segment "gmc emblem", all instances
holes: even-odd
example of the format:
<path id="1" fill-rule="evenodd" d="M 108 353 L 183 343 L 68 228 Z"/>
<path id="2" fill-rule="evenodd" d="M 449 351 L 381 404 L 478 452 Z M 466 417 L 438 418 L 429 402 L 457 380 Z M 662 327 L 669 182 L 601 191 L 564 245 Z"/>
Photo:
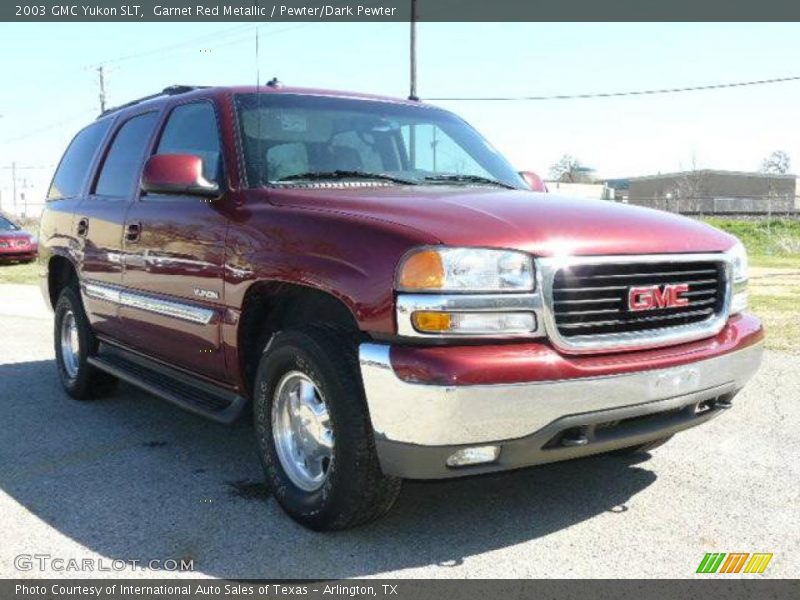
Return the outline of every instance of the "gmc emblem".
<path id="1" fill-rule="evenodd" d="M 657 285 L 634 287 L 630 288 L 628 294 L 628 307 L 630 311 L 643 311 L 667 308 L 674 308 L 688 306 L 689 300 L 681 295 L 689 290 L 688 284 L 665 284 L 661 286 Z"/>

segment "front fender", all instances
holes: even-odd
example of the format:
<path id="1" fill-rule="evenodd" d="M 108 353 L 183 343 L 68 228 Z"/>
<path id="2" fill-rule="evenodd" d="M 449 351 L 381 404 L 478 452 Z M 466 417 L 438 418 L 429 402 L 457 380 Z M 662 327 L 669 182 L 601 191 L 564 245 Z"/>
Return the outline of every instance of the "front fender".
<path id="1" fill-rule="evenodd" d="M 225 273 L 225 296 L 228 306 L 240 310 L 247 288 L 257 281 L 273 281 L 304 285 L 330 294 L 342 301 L 350 310 L 362 331 L 391 334 L 395 331 L 394 310 L 394 275 L 399 260 L 412 247 L 439 241 L 415 230 L 380 221 L 358 218 L 351 215 L 321 211 L 284 208 L 266 205 L 248 210 L 248 218 L 238 225 L 230 228 Z"/>

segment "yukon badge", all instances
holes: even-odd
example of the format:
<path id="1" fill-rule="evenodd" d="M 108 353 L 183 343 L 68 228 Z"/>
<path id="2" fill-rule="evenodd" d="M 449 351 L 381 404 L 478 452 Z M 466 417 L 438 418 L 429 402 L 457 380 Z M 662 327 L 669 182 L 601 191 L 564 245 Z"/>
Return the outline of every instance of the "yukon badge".
<path id="1" fill-rule="evenodd" d="M 688 284 L 665 284 L 661 286 L 657 285 L 634 287 L 630 288 L 628 294 L 628 307 L 630 311 L 641 311 L 654 310 L 668 308 L 675 308 L 688 306 L 689 300 L 682 295 L 689 290 Z"/>
<path id="2" fill-rule="evenodd" d="M 219 293 L 215 291 L 199 288 L 194 288 L 193 291 L 194 295 L 198 297 L 210 300 L 215 300 L 219 299 Z"/>

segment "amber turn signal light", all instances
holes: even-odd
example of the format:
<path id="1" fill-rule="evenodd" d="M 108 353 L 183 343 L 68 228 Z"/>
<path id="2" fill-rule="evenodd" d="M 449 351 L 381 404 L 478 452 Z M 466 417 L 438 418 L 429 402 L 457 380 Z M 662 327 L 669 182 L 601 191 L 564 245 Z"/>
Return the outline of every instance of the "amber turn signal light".
<path id="1" fill-rule="evenodd" d="M 403 289 L 410 290 L 421 290 L 443 288 L 445 273 L 442 259 L 439 253 L 433 250 L 423 250 L 408 257 L 403 264 L 398 279 L 399 286 Z"/>
<path id="2" fill-rule="evenodd" d="M 452 322 L 450 313 L 427 311 L 420 311 L 413 313 L 412 318 L 414 327 L 419 331 L 424 332 L 447 332 L 451 330 Z"/>

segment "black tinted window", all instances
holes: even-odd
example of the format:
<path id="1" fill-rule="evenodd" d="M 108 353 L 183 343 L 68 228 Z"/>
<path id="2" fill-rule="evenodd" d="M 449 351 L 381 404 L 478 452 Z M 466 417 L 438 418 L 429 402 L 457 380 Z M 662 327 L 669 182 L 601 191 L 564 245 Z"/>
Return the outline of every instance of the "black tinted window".
<path id="1" fill-rule="evenodd" d="M 77 134 L 68 147 L 55 173 L 48 195 L 48 199 L 53 200 L 75 196 L 80 193 L 87 176 L 93 158 L 102 140 L 110 125 L 110 121 L 106 120 L 92 124 Z"/>
<path id="2" fill-rule="evenodd" d="M 203 161 L 203 176 L 210 181 L 218 181 L 221 168 L 221 158 L 220 143 L 214 107 L 208 102 L 202 102 L 175 107 L 170 115 L 157 149 L 158 154 L 193 154 L 201 157 Z"/>
<path id="3" fill-rule="evenodd" d="M 129 196 L 137 183 L 146 147 L 155 126 L 158 117 L 158 113 L 152 112 L 135 117 L 126 122 L 117 133 L 104 163 L 94 192 L 99 195 L 122 197 Z"/>

